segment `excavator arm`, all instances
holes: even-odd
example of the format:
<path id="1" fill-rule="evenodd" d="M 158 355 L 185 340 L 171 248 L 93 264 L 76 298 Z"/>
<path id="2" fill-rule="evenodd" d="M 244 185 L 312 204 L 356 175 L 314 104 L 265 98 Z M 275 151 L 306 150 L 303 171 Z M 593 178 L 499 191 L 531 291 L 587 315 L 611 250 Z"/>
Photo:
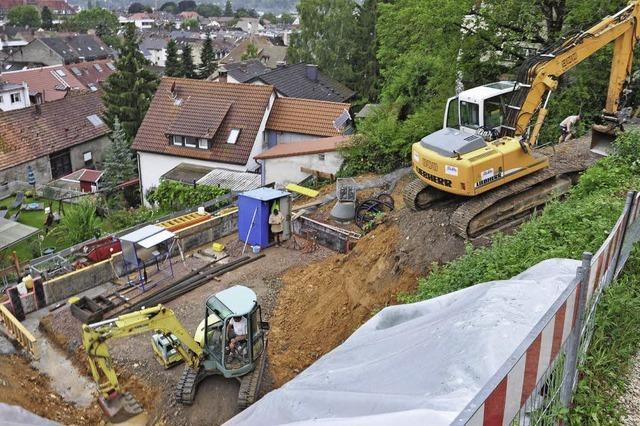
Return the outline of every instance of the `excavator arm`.
<path id="1" fill-rule="evenodd" d="M 637 2 L 631 2 L 628 6 L 616 14 L 605 18 L 587 31 L 580 32 L 545 52 L 525 61 L 519 71 L 517 79 L 521 89 L 516 92 L 508 107 L 505 122 L 502 127 L 501 136 L 521 137 L 522 143 L 531 147 L 536 146 L 541 127 L 547 114 L 547 104 L 552 91 L 556 89 L 559 77 L 610 43 L 615 41 L 604 117 L 614 118 L 620 109 L 620 96 L 631 72 L 633 49 L 640 36 L 638 21 L 640 17 L 640 7 Z M 533 128 L 529 129 L 531 121 L 537 113 L 537 118 Z"/>
<path id="2" fill-rule="evenodd" d="M 148 332 L 158 332 L 166 335 L 170 333 L 177 337 L 180 343 L 176 348 L 188 365 L 196 370 L 199 365 L 203 352 L 201 347 L 179 321 L 171 310 L 160 305 L 145 309 L 93 324 L 83 325 L 82 334 L 83 345 L 86 352 L 91 373 L 98 386 L 101 397 L 107 400 L 111 400 L 119 396 L 122 391 L 113 364 L 113 360 L 109 354 L 107 343 L 108 339 L 131 336 Z"/>

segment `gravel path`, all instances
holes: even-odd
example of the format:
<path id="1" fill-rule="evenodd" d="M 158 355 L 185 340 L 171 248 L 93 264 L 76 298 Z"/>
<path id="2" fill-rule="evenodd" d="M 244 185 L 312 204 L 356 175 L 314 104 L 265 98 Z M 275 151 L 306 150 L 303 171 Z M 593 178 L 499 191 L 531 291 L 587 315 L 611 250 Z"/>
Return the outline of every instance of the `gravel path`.
<path id="1" fill-rule="evenodd" d="M 633 362 L 633 366 L 629 374 L 629 384 L 626 392 L 621 401 L 623 406 L 627 410 L 627 415 L 622 420 L 622 425 L 627 426 L 635 426 L 640 424 L 640 352 L 638 352 L 634 358 Z"/>

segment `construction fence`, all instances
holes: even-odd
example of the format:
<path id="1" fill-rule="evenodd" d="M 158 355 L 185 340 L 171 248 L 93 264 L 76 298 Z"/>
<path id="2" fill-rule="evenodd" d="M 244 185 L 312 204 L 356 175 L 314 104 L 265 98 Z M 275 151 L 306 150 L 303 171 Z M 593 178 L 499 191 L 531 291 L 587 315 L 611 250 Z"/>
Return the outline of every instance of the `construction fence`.
<path id="1" fill-rule="evenodd" d="M 603 292 L 622 270 L 635 242 L 640 240 L 640 193 L 630 192 L 627 196 L 624 210 L 605 241 L 595 254 L 584 253 L 581 265 L 578 269 L 576 277 L 552 305 L 521 344 L 454 421 L 453 425 L 555 425 L 560 423 L 558 413 L 561 408 L 570 406 L 578 379 L 578 368 L 585 360 L 593 332 L 597 307 Z"/>
<path id="2" fill-rule="evenodd" d="M 6 328 L 10 333 L 31 355 L 35 359 L 39 359 L 39 353 L 35 337 L 24 327 L 4 305 L 0 304 L 0 319 L 4 324 Z"/>

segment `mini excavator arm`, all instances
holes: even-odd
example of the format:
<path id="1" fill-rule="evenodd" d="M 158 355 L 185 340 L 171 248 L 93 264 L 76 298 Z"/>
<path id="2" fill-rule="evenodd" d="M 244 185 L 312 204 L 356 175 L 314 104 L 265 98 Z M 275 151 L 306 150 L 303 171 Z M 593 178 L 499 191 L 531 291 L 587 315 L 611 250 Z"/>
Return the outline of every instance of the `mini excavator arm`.
<path id="1" fill-rule="evenodd" d="M 107 399 L 112 399 L 120 394 L 121 390 L 116 373 L 113 366 L 113 360 L 109 354 L 107 344 L 108 339 L 131 336 L 147 332 L 158 332 L 162 334 L 172 334 L 178 338 L 180 343 L 176 348 L 187 364 L 193 368 L 198 368 L 202 356 L 203 350 L 178 320 L 172 310 L 159 305 L 158 306 L 144 309 L 112 319 L 93 324 L 83 325 L 82 335 L 83 345 L 86 351 L 92 376 L 98 385 L 101 396 Z"/>
<path id="2" fill-rule="evenodd" d="M 547 113 L 547 104 L 551 93 L 557 86 L 559 77 L 610 43 L 615 42 L 605 110 L 605 116 L 615 116 L 619 110 L 621 94 L 631 72 L 633 49 L 640 36 L 640 27 L 637 22 L 640 17 L 640 5 L 636 2 L 631 2 L 628 6 L 613 16 L 608 16 L 587 31 L 581 32 L 549 50 L 526 61 L 519 70 L 518 77 L 521 89 L 512 98 L 502 130 L 501 136 L 510 136 L 521 137 L 523 142 L 532 147 L 536 145 L 541 128 Z M 531 120 L 537 113 L 537 118 L 532 130 L 528 131 Z"/>

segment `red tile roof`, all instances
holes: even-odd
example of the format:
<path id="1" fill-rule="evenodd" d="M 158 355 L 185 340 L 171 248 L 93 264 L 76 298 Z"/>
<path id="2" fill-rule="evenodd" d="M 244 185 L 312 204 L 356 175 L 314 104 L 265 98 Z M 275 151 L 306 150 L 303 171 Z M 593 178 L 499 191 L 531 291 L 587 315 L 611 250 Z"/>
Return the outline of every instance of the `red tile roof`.
<path id="1" fill-rule="evenodd" d="M 100 178 L 102 177 L 103 173 L 103 171 L 94 170 L 88 169 L 84 169 L 83 173 L 79 176 L 79 181 L 84 182 L 86 182 L 97 183 Z"/>
<path id="2" fill-rule="evenodd" d="M 84 85 L 69 72 L 63 65 L 57 65 L 3 73 L 0 77 L 0 79 L 13 83 L 19 83 L 26 82 L 31 94 L 38 92 L 43 93 L 45 102 L 54 101 L 64 98 L 67 94 L 67 89 L 72 90 L 80 90 L 84 89 Z M 61 73 L 65 76 L 60 75 Z"/>
<path id="3" fill-rule="evenodd" d="M 279 144 L 274 147 L 263 152 L 256 156 L 255 159 L 266 159 L 305 155 L 336 151 L 340 145 L 346 142 L 349 138 L 349 136 L 334 136 L 332 137 L 310 140 L 306 140 L 301 142 L 285 143 Z"/>
<path id="4" fill-rule="evenodd" d="M 267 123 L 266 128 L 270 130 L 295 133 L 307 134 L 321 136 L 332 136 L 339 135 L 340 131 L 336 130 L 333 125 L 333 121 L 345 110 L 349 110 L 350 104 L 295 98 L 277 98 Z"/>
<path id="5" fill-rule="evenodd" d="M 109 133 L 109 129 L 106 125 L 94 126 L 87 117 L 94 114 L 101 115 L 102 105 L 99 93 L 72 94 L 65 98 L 40 105 L 12 111 L 0 112 L 0 171 L 35 159 L 100 137 Z"/>
<path id="6" fill-rule="evenodd" d="M 247 164 L 273 91 L 272 86 L 265 85 L 233 84 L 220 83 L 198 80 L 163 77 L 132 146 L 137 151 L 157 153 L 187 158 L 191 158 L 235 164 Z M 191 148 L 171 145 L 169 140 L 170 130 L 184 132 L 188 137 L 206 132 L 213 136 L 210 149 Z M 228 144 L 227 140 L 232 129 L 241 129 L 236 144 Z"/>
<path id="7" fill-rule="evenodd" d="M 102 83 L 112 74 L 116 71 L 110 68 L 110 66 L 115 68 L 115 64 L 113 60 L 109 59 L 102 60 L 98 60 L 71 64 L 65 66 L 69 73 L 73 75 L 84 87 L 91 90 L 90 84 L 97 88 Z"/>

